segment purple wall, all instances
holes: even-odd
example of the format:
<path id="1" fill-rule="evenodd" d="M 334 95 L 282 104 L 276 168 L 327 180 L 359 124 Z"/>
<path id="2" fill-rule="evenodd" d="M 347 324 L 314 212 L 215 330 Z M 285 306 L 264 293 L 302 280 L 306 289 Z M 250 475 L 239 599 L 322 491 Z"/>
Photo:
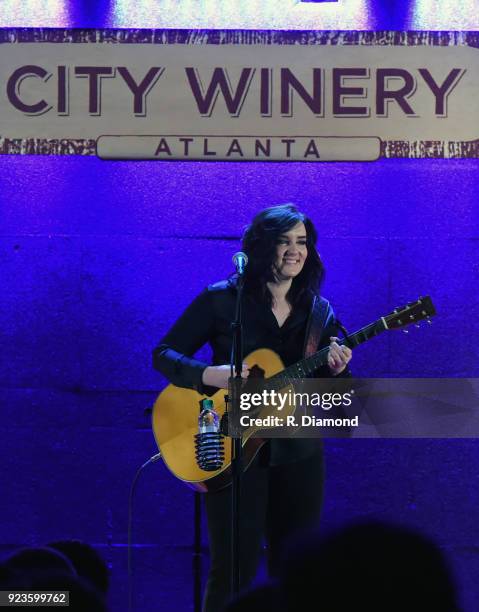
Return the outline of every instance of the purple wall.
<path id="1" fill-rule="evenodd" d="M 369 164 L 207 163 L 110 163 L 87 158 L 0 157 L 0 399 L 3 417 L 0 427 L 1 511 L 0 550 L 74 535 L 98 545 L 113 568 L 112 610 L 125 610 L 127 490 L 137 467 L 156 450 L 145 408 L 150 406 L 164 381 L 151 368 L 151 349 L 182 309 L 207 284 L 228 275 L 243 226 L 265 205 L 293 201 L 314 219 L 319 231 L 319 250 L 328 270 L 324 291 L 346 326 L 352 330 L 423 294 L 431 294 L 438 312 L 435 324 L 405 334 L 385 334 L 355 352 L 353 370 L 360 376 L 479 376 L 479 248 L 479 177 L 476 161 L 383 161 Z M 385 518 L 422 528 L 438 540 L 454 562 L 468 610 L 476 609 L 478 569 L 479 450 L 475 440 L 343 441 L 327 442 L 327 487 L 323 526 L 327 529 L 360 516 Z M 138 485 L 134 533 L 136 580 L 142 610 L 172 609 L 189 610 L 191 598 L 192 495 L 158 463 L 148 469 Z"/>

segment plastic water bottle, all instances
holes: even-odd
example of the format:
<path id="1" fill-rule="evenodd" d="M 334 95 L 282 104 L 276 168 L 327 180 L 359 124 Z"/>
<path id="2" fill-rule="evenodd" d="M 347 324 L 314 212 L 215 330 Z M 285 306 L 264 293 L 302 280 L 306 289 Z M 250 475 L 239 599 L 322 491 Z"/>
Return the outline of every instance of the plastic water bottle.
<path id="1" fill-rule="evenodd" d="M 198 421 L 198 433 L 195 437 L 196 459 L 198 466 L 205 471 L 215 471 L 222 467 L 224 460 L 224 448 L 223 437 L 220 431 L 220 419 L 214 408 L 212 399 L 205 399 L 200 401 L 200 413 Z"/>

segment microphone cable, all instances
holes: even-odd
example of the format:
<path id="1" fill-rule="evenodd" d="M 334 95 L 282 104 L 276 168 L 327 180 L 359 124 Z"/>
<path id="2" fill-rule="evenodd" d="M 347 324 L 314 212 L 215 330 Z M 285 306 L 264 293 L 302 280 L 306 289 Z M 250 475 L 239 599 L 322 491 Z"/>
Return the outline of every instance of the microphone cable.
<path id="1" fill-rule="evenodd" d="M 133 500 L 137 482 L 142 471 L 149 465 L 156 462 L 161 459 L 161 454 L 159 451 L 158 453 L 149 458 L 144 464 L 139 467 L 133 479 L 130 489 L 128 506 L 127 549 L 127 562 L 128 584 L 128 611 L 133 612 L 133 582 L 132 559 L 132 532 L 133 510 Z"/>

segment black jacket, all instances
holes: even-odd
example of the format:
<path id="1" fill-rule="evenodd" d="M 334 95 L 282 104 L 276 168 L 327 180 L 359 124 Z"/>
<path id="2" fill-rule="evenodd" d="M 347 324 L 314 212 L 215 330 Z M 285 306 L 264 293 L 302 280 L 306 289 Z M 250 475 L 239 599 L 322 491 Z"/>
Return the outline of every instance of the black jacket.
<path id="1" fill-rule="evenodd" d="M 216 389 L 202 385 L 202 372 L 209 364 L 198 360 L 193 357 L 197 350 L 207 343 L 211 345 L 213 352 L 213 365 L 229 364 L 232 339 L 231 322 L 234 318 L 236 295 L 236 282 L 233 278 L 209 286 L 192 302 L 153 351 L 153 364 L 173 385 L 197 390 L 201 394 L 212 394 Z M 311 323 L 313 295 L 303 307 L 296 307 L 281 328 L 269 307 L 254 300 L 252 296 L 244 293 L 243 304 L 243 352 L 246 358 L 253 351 L 260 348 L 267 348 L 276 352 L 287 367 L 303 358 L 306 349 L 307 331 Z M 272 439 L 270 465 L 286 463 L 306 457 L 318 447 L 316 441 L 309 439 L 285 439 Z M 317 348 L 328 345 L 331 336 L 337 335 L 338 330 L 332 307 L 325 300 L 326 312 L 325 325 Z M 329 368 L 323 367 L 315 373 L 315 377 L 329 377 Z M 344 375 L 350 375 L 349 370 L 345 370 Z"/>

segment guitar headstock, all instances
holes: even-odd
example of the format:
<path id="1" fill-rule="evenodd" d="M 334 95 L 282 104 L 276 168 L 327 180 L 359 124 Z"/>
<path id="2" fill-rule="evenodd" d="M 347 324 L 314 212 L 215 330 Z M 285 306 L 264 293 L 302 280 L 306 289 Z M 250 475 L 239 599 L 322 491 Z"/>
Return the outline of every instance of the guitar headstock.
<path id="1" fill-rule="evenodd" d="M 422 320 L 429 320 L 436 312 L 430 296 L 420 298 L 415 302 L 409 303 L 403 307 L 397 308 L 389 315 L 381 319 L 387 329 L 400 329 L 412 324 L 417 323 Z"/>

